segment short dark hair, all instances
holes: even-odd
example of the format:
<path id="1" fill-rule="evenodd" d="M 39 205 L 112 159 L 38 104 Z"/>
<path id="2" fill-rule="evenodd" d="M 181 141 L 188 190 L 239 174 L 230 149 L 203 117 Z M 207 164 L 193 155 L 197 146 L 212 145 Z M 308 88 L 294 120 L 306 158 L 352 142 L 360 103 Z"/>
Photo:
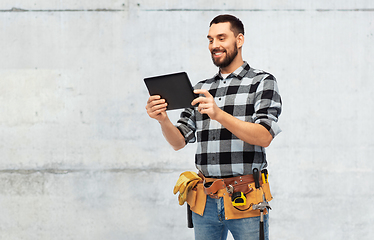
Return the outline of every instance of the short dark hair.
<path id="1" fill-rule="evenodd" d="M 232 15 L 226 14 L 222 15 L 219 15 L 217 16 L 211 21 L 209 26 L 211 27 L 212 24 L 214 24 L 228 22 L 231 24 L 231 29 L 234 33 L 235 37 L 240 33 L 244 35 L 244 26 L 240 19 Z"/>

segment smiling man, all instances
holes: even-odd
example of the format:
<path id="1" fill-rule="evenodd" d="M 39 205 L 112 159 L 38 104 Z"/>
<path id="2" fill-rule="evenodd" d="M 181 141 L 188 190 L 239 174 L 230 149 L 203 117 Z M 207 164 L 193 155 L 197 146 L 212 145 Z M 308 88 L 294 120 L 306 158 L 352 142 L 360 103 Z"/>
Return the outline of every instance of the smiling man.
<path id="1" fill-rule="evenodd" d="M 200 95 L 190 104 L 199 106 L 185 109 L 182 113 L 176 127 L 169 119 L 166 112 L 167 103 L 158 96 L 151 96 L 148 100 L 146 108 L 149 116 L 159 121 L 163 133 L 167 141 L 172 145 L 175 150 L 179 150 L 189 143 L 197 142 L 197 150 L 195 156 L 195 163 L 201 180 L 188 194 L 187 201 L 193 212 L 192 216 L 195 232 L 195 239 L 226 239 L 229 230 L 235 239 L 259 239 L 261 218 L 264 226 L 264 239 L 268 239 L 268 216 L 266 208 L 264 218 L 260 217 L 260 210 L 256 209 L 272 199 L 267 178 L 267 163 L 265 149 L 277 134 L 281 131 L 277 123 L 281 110 L 281 100 L 275 78 L 271 74 L 250 67 L 242 58 L 242 49 L 244 42 L 244 26 L 239 19 L 231 15 L 219 15 L 211 21 L 207 37 L 209 41 L 209 49 L 214 64 L 219 68 L 219 72 L 212 78 L 199 82 L 195 87 L 195 93 Z M 258 172 L 263 173 L 262 178 L 253 173 Z"/>

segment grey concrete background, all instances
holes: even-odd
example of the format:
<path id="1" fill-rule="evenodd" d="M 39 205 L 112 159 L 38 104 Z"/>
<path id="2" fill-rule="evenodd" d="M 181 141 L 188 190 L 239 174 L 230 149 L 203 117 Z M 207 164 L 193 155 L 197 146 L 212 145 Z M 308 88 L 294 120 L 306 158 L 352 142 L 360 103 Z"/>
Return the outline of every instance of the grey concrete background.
<path id="1" fill-rule="evenodd" d="M 201 1 L 99 0 L 83 1 L 61 0 L 15 1 L 3 0 L 0 4 L 0 240 L 41 239 L 91 239 L 193 239 L 193 230 L 186 228 L 185 207 L 180 207 L 171 191 L 181 171 L 194 170 L 193 158 L 196 145 L 192 145 L 175 153 L 162 137 L 158 124 L 147 116 L 144 108 L 148 95 L 142 79 L 149 76 L 180 71 L 187 71 L 193 83 L 212 76 L 217 70 L 211 62 L 206 37 L 210 20 L 220 13 L 230 13 L 238 16 L 245 24 L 244 58 L 252 66 L 272 73 L 277 77 L 284 104 L 280 122 L 283 131 L 268 148 L 268 154 L 271 186 L 274 197 L 271 214 L 271 239 L 374 239 L 373 176 L 374 132 L 373 126 L 374 74 L 374 2 L 365 0 L 355 1 L 227 1 L 217 0 Z M 177 120 L 179 112 L 175 111 L 169 113 L 173 121 Z"/>

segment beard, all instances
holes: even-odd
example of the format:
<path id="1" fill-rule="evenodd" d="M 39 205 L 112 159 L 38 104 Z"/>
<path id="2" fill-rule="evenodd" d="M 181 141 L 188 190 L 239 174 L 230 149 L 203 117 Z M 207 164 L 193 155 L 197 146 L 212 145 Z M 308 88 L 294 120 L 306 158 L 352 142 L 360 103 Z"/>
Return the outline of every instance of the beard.
<path id="1" fill-rule="evenodd" d="M 225 48 L 224 52 L 226 53 L 226 57 L 222 60 L 220 61 L 219 59 L 215 59 L 214 56 L 215 51 L 219 49 L 212 50 L 212 58 L 213 62 L 216 66 L 220 68 L 224 68 L 230 65 L 237 55 L 238 53 L 237 45 L 235 42 L 234 51 L 233 51 L 229 53 Z"/>

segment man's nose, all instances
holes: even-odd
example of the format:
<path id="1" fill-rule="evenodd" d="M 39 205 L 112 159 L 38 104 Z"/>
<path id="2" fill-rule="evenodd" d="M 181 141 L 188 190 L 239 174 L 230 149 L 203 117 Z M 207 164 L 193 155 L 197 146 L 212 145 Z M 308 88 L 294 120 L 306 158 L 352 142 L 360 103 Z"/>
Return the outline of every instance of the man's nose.
<path id="1" fill-rule="evenodd" d="M 212 49 L 212 50 L 217 49 L 215 48 L 219 49 L 220 45 L 218 41 L 213 40 L 212 43 L 212 47 L 211 45 Z"/>

